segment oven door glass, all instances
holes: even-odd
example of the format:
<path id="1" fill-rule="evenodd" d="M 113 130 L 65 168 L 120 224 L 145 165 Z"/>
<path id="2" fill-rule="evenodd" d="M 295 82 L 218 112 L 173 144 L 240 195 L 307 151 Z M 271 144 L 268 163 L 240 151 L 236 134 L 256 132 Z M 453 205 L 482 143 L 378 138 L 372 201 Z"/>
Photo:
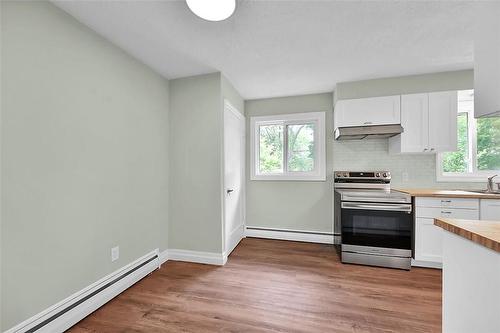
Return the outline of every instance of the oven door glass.
<path id="1" fill-rule="evenodd" d="M 372 204 L 360 203 L 343 203 L 341 210 L 341 220 L 342 244 L 390 248 L 403 249 L 411 250 L 411 241 L 413 225 L 413 217 L 411 213 L 411 205 Z"/>

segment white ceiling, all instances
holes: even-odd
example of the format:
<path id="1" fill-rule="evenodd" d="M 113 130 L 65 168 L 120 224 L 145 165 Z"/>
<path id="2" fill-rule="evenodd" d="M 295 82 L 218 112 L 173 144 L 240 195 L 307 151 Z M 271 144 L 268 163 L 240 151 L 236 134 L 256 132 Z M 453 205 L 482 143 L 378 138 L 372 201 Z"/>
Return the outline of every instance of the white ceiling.
<path id="1" fill-rule="evenodd" d="M 249 99 L 332 91 L 337 82 L 402 75 L 472 68 L 473 55 L 472 29 L 481 10 L 499 9 L 498 2 L 482 3 L 466 1 L 447 2 L 337 1 L 239 1 L 235 14 L 228 20 L 221 22 L 208 22 L 194 16 L 183 1 L 58 1 L 54 2 L 77 19 L 169 79 L 220 71 L 229 79 L 245 99 Z"/>

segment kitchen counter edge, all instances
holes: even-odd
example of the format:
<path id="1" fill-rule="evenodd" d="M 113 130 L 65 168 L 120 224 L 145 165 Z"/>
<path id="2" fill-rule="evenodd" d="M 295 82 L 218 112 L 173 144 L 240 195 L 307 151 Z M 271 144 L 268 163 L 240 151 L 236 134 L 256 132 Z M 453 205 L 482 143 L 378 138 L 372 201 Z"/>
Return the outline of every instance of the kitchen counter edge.
<path id="1" fill-rule="evenodd" d="M 441 197 L 454 198 L 466 198 L 489 199 L 500 199 L 500 194 L 483 193 L 479 193 L 471 192 L 464 190 L 450 190 L 428 189 L 413 189 L 395 188 L 394 190 L 401 192 L 406 193 L 414 197 Z"/>
<path id="2" fill-rule="evenodd" d="M 500 253 L 500 221 L 471 220 L 459 219 L 435 218 L 433 224 L 447 231 L 455 234 L 481 245 L 498 253 Z"/>

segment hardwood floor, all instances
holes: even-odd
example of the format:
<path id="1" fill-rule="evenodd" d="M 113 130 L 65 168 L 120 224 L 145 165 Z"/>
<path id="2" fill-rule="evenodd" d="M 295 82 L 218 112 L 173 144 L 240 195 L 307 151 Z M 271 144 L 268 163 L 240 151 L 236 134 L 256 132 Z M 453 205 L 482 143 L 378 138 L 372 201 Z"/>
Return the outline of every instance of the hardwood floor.
<path id="1" fill-rule="evenodd" d="M 341 264 L 338 256 L 332 246 L 316 244 L 247 238 L 232 253 L 227 264 L 222 267 L 171 261 L 117 297 L 68 331 L 74 333 L 103 332 L 441 332 L 441 270 L 414 268 L 410 271 Z"/>

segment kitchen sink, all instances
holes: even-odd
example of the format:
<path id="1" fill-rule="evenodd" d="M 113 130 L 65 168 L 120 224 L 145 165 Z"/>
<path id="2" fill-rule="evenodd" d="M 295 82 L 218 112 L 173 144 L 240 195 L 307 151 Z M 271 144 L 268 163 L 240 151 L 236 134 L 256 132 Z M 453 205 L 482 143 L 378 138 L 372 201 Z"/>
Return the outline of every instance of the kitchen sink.
<path id="1" fill-rule="evenodd" d="M 500 191 L 496 191 L 480 190 L 467 190 L 465 191 L 474 193 L 489 194 L 495 194 L 500 195 Z"/>

